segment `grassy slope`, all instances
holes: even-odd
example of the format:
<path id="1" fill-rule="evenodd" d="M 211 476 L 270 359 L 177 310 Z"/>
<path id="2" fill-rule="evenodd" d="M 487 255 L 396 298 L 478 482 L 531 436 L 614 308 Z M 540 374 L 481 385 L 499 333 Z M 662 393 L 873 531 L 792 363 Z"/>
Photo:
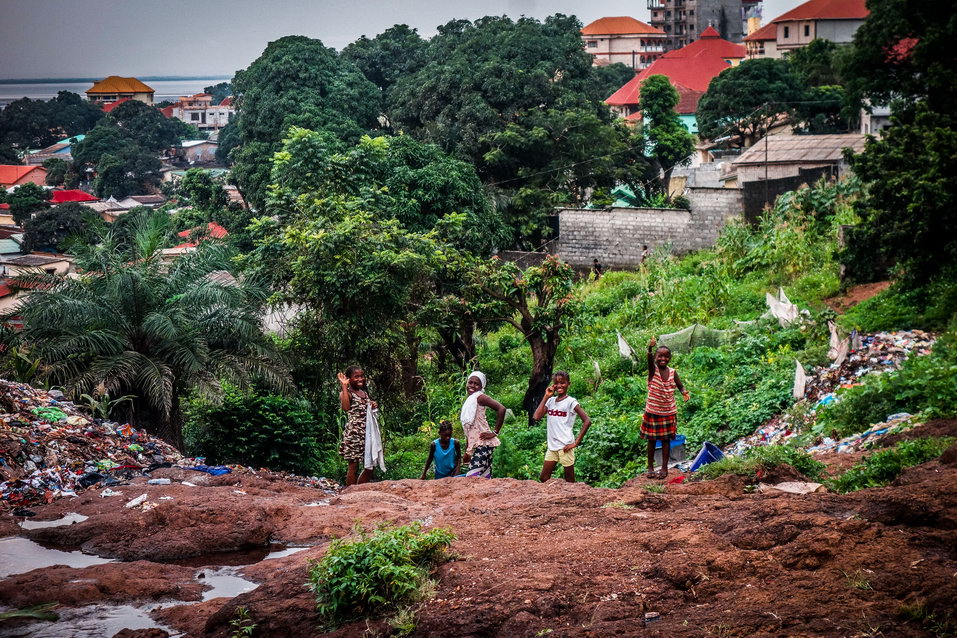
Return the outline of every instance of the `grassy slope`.
<path id="1" fill-rule="evenodd" d="M 572 390 L 595 423 L 578 452 L 578 475 L 591 484 L 614 486 L 636 475 L 644 466 L 644 442 L 637 436 L 646 393 L 643 353 L 649 337 L 679 330 L 697 322 L 712 328 L 734 330 L 727 345 L 698 348 L 687 354 L 676 354 L 672 363 L 691 392 L 693 400 L 679 407 L 679 432 L 689 437 L 689 451 L 706 439 L 722 445 L 748 433 L 789 405 L 795 357 L 806 366 L 824 363 L 826 350 L 824 319 L 832 315 L 822 300 L 838 292 L 838 265 L 835 259 L 837 225 L 848 220 L 843 188 L 827 187 L 813 191 L 819 203 L 821 191 L 832 195 L 819 210 L 796 198 L 785 198 L 759 229 L 730 225 L 714 250 L 698 252 L 679 259 L 661 253 L 639 272 L 609 272 L 601 281 L 579 284 L 580 313 L 566 329 L 555 367 L 571 372 Z M 417 476 L 436 422 L 446 417 L 456 423 L 465 381 L 461 375 L 443 375 L 425 366 L 428 400 L 416 414 L 423 424 L 419 433 L 389 440 L 390 478 Z M 489 377 L 489 394 L 516 410 L 524 393 L 530 361 L 529 350 L 514 329 L 506 326 L 487 334 L 479 345 L 479 362 Z M 496 454 L 495 476 L 537 478 L 545 448 L 544 422 L 529 428 L 524 414 L 516 414 L 503 428 L 503 445 Z M 804 329 L 783 328 L 764 319 L 741 329 L 734 322 L 758 319 L 766 310 L 764 295 L 782 285 L 791 300 L 810 311 L 814 324 Z M 615 339 L 619 331 L 637 352 L 638 362 L 632 363 L 619 355 Z"/>

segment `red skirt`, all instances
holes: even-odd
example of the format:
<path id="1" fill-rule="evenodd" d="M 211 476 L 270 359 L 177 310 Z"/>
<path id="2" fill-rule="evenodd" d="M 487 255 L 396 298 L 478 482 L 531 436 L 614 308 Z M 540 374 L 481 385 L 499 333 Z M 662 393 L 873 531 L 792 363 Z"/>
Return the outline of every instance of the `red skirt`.
<path id="1" fill-rule="evenodd" d="M 650 440 L 668 440 L 676 438 L 677 415 L 658 415 L 645 412 L 643 418 L 640 433 L 643 438 Z"/>

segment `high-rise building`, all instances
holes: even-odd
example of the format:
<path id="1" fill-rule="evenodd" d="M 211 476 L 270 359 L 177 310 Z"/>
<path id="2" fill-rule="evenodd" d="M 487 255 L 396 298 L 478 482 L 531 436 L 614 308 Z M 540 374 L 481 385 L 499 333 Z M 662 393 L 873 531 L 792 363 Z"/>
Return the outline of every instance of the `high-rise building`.
<path id="1" fill-rule="evenodd" d="M 708 26 L 713 26 L 719 33 L 722 38 L 732 42 L 740 42 L 747 33 L 746 22 L 749 13 L 760 4 L 760 0 L 648 0 L 647 5 L 651 15 L 650 24 L 666 33 L 664 41 L 666 51 L 676 49 L 695 41 Z"/>

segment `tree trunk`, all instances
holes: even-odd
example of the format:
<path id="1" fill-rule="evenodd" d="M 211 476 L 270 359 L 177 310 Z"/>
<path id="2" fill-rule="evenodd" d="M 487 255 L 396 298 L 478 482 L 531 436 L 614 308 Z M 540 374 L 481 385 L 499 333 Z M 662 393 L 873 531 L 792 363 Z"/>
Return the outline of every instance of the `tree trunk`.
<path id="1" fill-rule="evenodd" d="M 476 356 L 474 337 L 475 321 L 468 318 L 462 318 L 457 331 L 447 328 L 437 330 L 444 344 L 445 349 L 452 358 L 455 364 L 460 370 L 465 371 L 469 368 Z"/>
<path id="2" fill-rule="evenodd" d="M 533 364 L 528 384 L 528 388 L 524 396 L 523 407 L 527 410 L 529 426 L 534 424 L 533 414 L 541 400 L 550 382 L 553 369 L 554 359 L 558 344 L 558 338 L 547 339 L 539 335 L 525 335 L 532 351 Z"/>

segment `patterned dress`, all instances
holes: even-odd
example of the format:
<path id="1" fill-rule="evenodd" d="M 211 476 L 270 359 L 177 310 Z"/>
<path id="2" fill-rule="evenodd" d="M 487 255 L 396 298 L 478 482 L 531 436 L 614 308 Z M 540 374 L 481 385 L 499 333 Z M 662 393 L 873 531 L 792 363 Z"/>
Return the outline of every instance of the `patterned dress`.
<path id="1" fill-rule="evenodd" d="M 659 368 L 655 365 L 653 374 L 648 381 L 648 395 L 640 432 L 642 437 L 649 440 L 670 440 L 676 438 L 677 406 L 675 395 L 675 370 L 667 367 L 667 379 L 663 379 Z"/>
<path id="2" fill-rule="evenodd" d="M 467 440 L 467 446 L 466 453 L 471 455 L 469 468 L 466 475 L 476 477 L 491 478 L 494 449 L 502 443 L 497 436 L 490 439 L 481 440 L 480 435 L 484 432 L 493 432 L 488 424 L 486 416 L 486 408 L 480 405 L 477 408 L 474 420 L 468 424 L 462 424 Z"/>
<path id="3" fill-rule="evenodd" d="M 340 455 L 348 462 L 364 462 L 366 421 L 367 409 L 370 400 L 367 394 L 360 395 L 349 389 L 350 404 L 339 450 Z"/>

